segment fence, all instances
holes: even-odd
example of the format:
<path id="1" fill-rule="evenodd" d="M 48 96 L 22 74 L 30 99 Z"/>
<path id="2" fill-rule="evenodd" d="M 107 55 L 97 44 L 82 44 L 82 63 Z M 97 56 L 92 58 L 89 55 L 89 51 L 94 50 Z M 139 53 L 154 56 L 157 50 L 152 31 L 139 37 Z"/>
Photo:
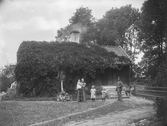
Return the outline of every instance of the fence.
<path id="1" fill-rule="evenodd" d="M 162 117 L 164 123 L 167 124 L 167 87 L 150 87 L 138 85 L 135 85 L 134 95 L 139 96 L 140 96 L 151 99 L 155 101 L 154 104 L 156 108 L 157 112 L 157 114 L 158 118 Z"/>

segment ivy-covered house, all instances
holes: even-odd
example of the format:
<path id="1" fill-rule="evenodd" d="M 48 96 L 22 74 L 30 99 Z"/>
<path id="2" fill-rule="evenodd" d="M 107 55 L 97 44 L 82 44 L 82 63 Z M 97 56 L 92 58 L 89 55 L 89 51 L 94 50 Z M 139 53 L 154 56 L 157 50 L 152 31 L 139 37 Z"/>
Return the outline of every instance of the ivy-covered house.
<path id="1" fill-rule="evenodd" d="M 45 95 L 53 96 L 61 91 L 60 80 L 58 75 L 59 71 L 63 71 L 66 75 L 64 82 L 64 87 L 65 91 L 74 90 L 76 89 L 76 84 L 78 79 L 84 77 L 87 83 L 87 86 L 91 86 L 92 84 L 104 86 L 110 86 L 115 85 L 119 75 L 125 84 L 129 84 L 130 80 L 130 76 L 129 74 L 130 70 L 130 66 L 132 62 L 131 60 L 122 47 L 116 46 L 108 46 L 88 45 L 80 44 L 77 36 L 79 32 L 72 32 L 69 41 L 63 42 L 45 42 L 27 41 L 23 41 L 18 50 L 17 55 L 17 62 L 15 70 L 16 79 L 20 86 L 20 93 L 26 96 L 38 96 Z"/>

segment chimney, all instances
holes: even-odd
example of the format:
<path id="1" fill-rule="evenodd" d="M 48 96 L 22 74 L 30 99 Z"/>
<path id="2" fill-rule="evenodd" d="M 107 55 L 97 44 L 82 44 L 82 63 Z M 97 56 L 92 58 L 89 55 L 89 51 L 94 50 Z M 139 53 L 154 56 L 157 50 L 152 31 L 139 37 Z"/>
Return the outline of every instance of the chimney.
<path id="1" fill-rule="evenodd" d="M 70 36 L 70 42 L 74 42 L 79 43 L 80 36 L 78 35 L 80 35 L 80 31 L 76 30 L 72 30 L 74 31 L 71 31 Z"/>

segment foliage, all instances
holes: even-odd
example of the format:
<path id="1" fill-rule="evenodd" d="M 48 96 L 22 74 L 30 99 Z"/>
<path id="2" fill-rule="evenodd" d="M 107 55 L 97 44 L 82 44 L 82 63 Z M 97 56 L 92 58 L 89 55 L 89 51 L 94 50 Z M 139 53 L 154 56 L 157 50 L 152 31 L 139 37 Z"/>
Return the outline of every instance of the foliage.
<path id="1" fill-rule="evenodd" d="M 11 64 L 8 64 L 4 66 L 1 70 L 0 85 L 0 87 L 1 91 L 5 91 L 6 93 L 7 90 L 15 80 L 14 69 L 15 69 L 15 65 Z"/>
<path id="2" fill-rule="evenodd" d="M 70 43 L 45 42 L 25 41 L 20 45 L 17 55 L 17 63 L 15 71 L 16 76 L 16 80 L 20 83 L 20 93 L 24 93 L 23 94 L 28 96 L 37 95 L 35 96 L 45 95 L 52 95 L 58 93 L 60 90 L 60 82 L 58 78 L 56 78 L 58 71 L 63 71 L 66 73 L 66 77 L 64 87 L 65 91 L 70 90 L 74 90 L 76 85 L 77 79 L 82 77 L 86 78 L 86 81 L 89 82 L 99 73 L 104 71 L 105 68 L 110 67 L 116 67 L 116 57 L 118 61 L 125 64 L 130 63 L 128 58 L 122 57 L 118 57 L 113 53 L 109 53 L 104 49 L 99 46 L 92 45 L 88 47 L 84 45 L 70 42 Z"/>
<path id="3" fill-rule="evenodd" d="M 85 43 L 90 44 L 90 43 L 102 45 L 120 45 L 122 46 L 127 44 L 125 35 L 126 31 L 131 25 L 135 25 L 138 20 L 139 20 L 140 14 L 138 9 L 134 8 L 131 7 L 131 5 L 127 5 L 120 8 L 112 8 L 111 10 L 107 11 L 103 18 L 99 20 L 95 20 L 95 19 L 92 15 L 91 10 L 88 8 L 81 7 L 78 9 L 76 11 L 69 21 L 70 25 L 57 31 L 57 37 L 65 38 L 66 37 L 68 31 L 68 36 L 71 31 L 72 30 L 76 29 L 81 31 L 81 43 Z"/>
<path id="4" fill-rule="evenodd" d="M 57 31 L 57 37 L 56 35 L 57 41 L 68 41 L 70 34 L 71 31 L 75 30 L 79 30 L 81 35 L 80 38 L 81 36 L 81 44 L 83 40 L 84 42 L 85 37 L 82 36 L 85 36 L 88 30 L 89 29 L 93 28 L 93 24 L 94 24 L 93 22 L 95 21 L 94 16 L 93 18 L 91 10 L 87 7 L 82 7 L 82 6 L 78 9 L 77 9 L 73 16 L 69 19 L 69 23 L 71 23 L 64 28 L 61 28 L 61 29 Z"/>
<path id="5" fill-rule="evenodd" d="M 110 10 L 106 12 L 106 13 L 103 17 L 97 24 L 98 29 L 99 33 L 99 39 L 97 43 L 101 45 L 101 44 L 108 45 L 121 45 L 123 47 L 124 44 L 128 44 L 124 42 L 126 42 L 126 38 L 125 36 L 126 30 L 138 20 L 140 15 L 139 10 L 131 7 L 131 5 L 126 5 L 128 6 L 123 6 L 120 8 L 113 8 Z"/>
<path id="6" fill-rule="evenodd" d="M 155 82 L 157 86 L 162 87 L 167 87 L 166 81 L 167 83 L 167 77 L 166 79 L 167 75 L 167 64 L 165 63 L 163 63 L 161 67 L 159 67 L 157 71 L 158 71 L 157 76 L 156 74 Z"/>
<path id="7" fill-rule="evenodd" d="M 142 10 L 141 22 L 139 23 L 140 31 L 139 36 L 139 40 L 141 43 L 143 52 L 145 53 L 144 58 L 147 58 L 148 65 L 147 70 L 147 76 L 151 76 L 152 80 L 154 78 L 156 78 L 159 68 L 162 67 L 163 61 L 167 40 L 166 33 L 167 35 L 167 24 L 166 26 L 167 18 L 167 1 L 165 0 L 147 0 L 149 1 L 145 1 L 141 10 Z"/>
<path id="8" fill-rule="evenodd" d="M 84 7 L 82 6 L 78 9 L 77 9 L 73 16 L 69 19 L 70 24 L 73 24 L 82 23 L 82 25 L 90 26 L 94 20 L 94 18 L 91 13 L 91 11 L 88 7 Z"/>
<path id="9" fill-rule="evenodd" d="M 167 109 L 167 100 L 166 99 L 160 98 L 157 97 L 155 100 L 155 104 L 154 102 L 156 109 L 158 118 L 162 117 L 165 119 L 162 121 L 166 122 L 167 112 L 167 111 L 163 111 Z"/>

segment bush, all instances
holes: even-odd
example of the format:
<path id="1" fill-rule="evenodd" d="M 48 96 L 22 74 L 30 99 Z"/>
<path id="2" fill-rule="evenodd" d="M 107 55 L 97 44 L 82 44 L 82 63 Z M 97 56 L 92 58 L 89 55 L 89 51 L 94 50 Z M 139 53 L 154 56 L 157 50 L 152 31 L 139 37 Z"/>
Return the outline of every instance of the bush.
<path id="1" fill-rule="evenodd" d="M 166 85 L 167 80 L 166 75 L 167 77 L 167 64 L 165 63 L 167 62 L 165 59 L 166 62 L 164 62 L 163 62 L 162 66 L 159 66 L 158 69 L 157 76 L 156 74 L 155 81 L 155 85 L 159 87 L 167 87 L 167 83 Z"/>
<path id="2" fill-rule="evenodd" d="M 115 67 L 116 63 L 115 62 L 116 57 L 119 62 L 128 62 L 130 63 L 128 58 L 122 57 L 118 57 L 113 53 L 109 53 L 104 49 L 98 46 L 90 46 L 88 47 L 84 45 L 70 42 L 70 43 L 45 42 L 25 41 L 20 45 L 17 54 L 17 64 L 15 70 L 16 81 L 20 84 L 20 88 L 19 92 L 25 96 L 30 96 L 28 97 L 37 96 L 52 96 L 57 94 L 60 90 L 60 81 L 57 75 L 59 71 L 64 71 L 66 74 L 66 78 L 64 82 L 64 86 L 66 93 L 69 90 L 75 90 L 78 78 L 86 78 L 87 87 L 88 86 L 97 73 L 103 72 L 105 68 L 110 67 Z"/>
<path id="3" fill-rule="evenodd" d="M 0 88 L 2 93 L 3 90 L 5 93 L 10 86 L 11 84 L 10 78 L 5 77 L 7 76 L 3 76 L 1 77 L 0 78 L 1 88 Z"/>
<path id="4" fill-rule="evenodd" d="M 163 119 L 164 123 L 167 123 L 166 119 L 167 117 L 167 111 L 164 110 L 167 110 L 167 100 L 162 98 L 158 98 L 158 96 L 155 101 L 155 102 L 157 109 L 157 114 L 158 118 L 161 118 L 161 116 L 164 120 Z"/>
<path id="5" fill-rule="evenodd" d="M 15 67 L 16 66 L 12 64 L 8 64 L 6 65 L 1 69 L 1 73 L 0 74 L 1 74 L 0 79 L 0 90 L 2 93 L 2 91 L 6 92 L 7 90 L 15 80 L 14 71 Z"/>

